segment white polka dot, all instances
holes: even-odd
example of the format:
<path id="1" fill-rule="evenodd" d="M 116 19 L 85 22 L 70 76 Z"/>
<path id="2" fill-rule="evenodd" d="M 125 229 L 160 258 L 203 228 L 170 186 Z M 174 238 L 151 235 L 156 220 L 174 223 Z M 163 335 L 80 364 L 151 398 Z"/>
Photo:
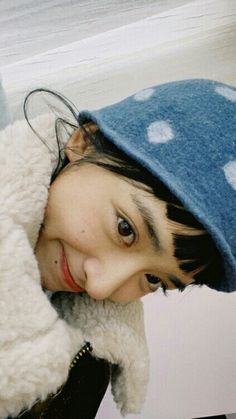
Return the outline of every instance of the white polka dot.
<path id="1" fill-rule="evenodd" d="M 221 86 L 217 86 L 219 87 L 216 87 L 215 91 L 219 94 L 223 96 L 227 99 L 233 102 L 236 102 L 236 91 L 228 87 Z"/>
<path id="2" fill-rule="evenodd" d="M 174 134 L 171 127 L 169 123 L 165 121 L 157 121 L 150 124 L 147 131 L 148 137 L 149 142 L 154 143 L 165 143 L 173 139 L 174 138 Z"/>
<path id="3" fill-rule="evenodd" d="M 225 175 L 226 178 L 228 182 L 235 191 L 236 189 L 236 160 L 235 160 L 227 163 L 223 168 Z"/>
<path id="4" fill-rule="evenodd" d="M 155 89 L 151 88 L 147 88 L 149 89 L 145 89 L 139 92 L 134 95 L 134 100 L 139 101 L 145 101 L 149 99 L 153 94 L 155 91 Z"/>

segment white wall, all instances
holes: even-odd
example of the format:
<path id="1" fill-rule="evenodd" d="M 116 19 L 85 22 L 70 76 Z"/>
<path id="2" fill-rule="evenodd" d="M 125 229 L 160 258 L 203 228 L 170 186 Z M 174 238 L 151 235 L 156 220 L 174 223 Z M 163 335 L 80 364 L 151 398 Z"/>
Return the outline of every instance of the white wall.
<path id="1" fill-rule="evenodd" d="M 59 0 L 35 2 L 25 0 L 23 11 L 21 1 L 2 1 L 0 3 L 0 68 L 14 117 L 19 112 L 20 104 L 26 91 L 34 87 L 47 86 L 61 91 L 73 100 L 79 108 L 89 107 L 94 108 L 113 102 L 141 88 L 170 80 L 197 77 L 213 78 L 236 85 L 236 4 L 235 0 L 159 1 L 102 1 L 98 2 Z M 151 359 L 151 377 L 147 401 L 142 413 L 136 417 L 130 414 L 129 418 L 152 419 L 188 419 L 196 417 L 236 412 L 236 364 L 235 360 L 236 338 L 236 293 L 226 295 L 205 289 L 200 290 L 192 288 L 181 294 L 172 290 L 167 299 L 160 294 L 146 298 L 145 303 L 146 320 Z M 98 419 L 116 419 L 121 418 L 108 392 L 97 415 Z"/>
<path id="2" fill-rule="evenodd" d="M 146 404 L 142 413 L 138 416 L 132 415 L 127 418 L 154 419 L 188 419 L 204 416 L 235 412 L 236 364 L 235 359 L 236 337 L 235 307 L 236 293 L 230 295 L 192 288 L 182 293 L 175 291 L 170 292 L 167 299 L 160 294 L 146 298 L 145 304 L 147 331 L 150 346 L 151 362 L 151 380 Z M 97 419 L 111 418 L 116 419 L 120 417 L 109 397 L 103 404 L 98 414 Z"/>

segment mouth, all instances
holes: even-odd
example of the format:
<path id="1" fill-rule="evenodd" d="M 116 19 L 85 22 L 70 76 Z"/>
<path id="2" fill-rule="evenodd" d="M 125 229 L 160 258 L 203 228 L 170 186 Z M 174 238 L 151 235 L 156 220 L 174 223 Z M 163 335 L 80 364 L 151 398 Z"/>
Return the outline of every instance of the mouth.
<path id="1" fill-rule="evenodd" d="M 61 261 L 61 269 L 63 274 L 63 278 L 65 282 L 69 287 L 71 291 L 76 292 L 82 292 L 85 290 L 79 286 L 75 281 L 72 276 L 70 272 L 65 254 L 63 249 Z"/>

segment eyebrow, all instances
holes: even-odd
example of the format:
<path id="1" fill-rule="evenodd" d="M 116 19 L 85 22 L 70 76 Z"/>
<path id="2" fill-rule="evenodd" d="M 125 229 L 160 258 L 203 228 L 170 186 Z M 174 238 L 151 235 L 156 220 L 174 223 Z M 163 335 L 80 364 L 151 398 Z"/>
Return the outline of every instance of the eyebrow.
<path id="1" fill-rule="evenodd" d="M 183 283 L 182 282 L 181 280 L 172 274 L 168 274 L 168 278 L 175 286 L 178 290 L 182 292 L 186 287 L 187 285 Z"/>
<path id="2" fill-rule="evenodd" d="M 155 226 L 154 218 L 150 210 L 137 196 L 138 195 L 131 194 L 131 198 L 133 203 L 135 204 L 136 208 L 141 216 L 143 222 L 145 226 L 150 240 L 153 247 L 155 251 L 160 251 L 161 249 L 160 239 L 159 238 L 158 233 Z"/>

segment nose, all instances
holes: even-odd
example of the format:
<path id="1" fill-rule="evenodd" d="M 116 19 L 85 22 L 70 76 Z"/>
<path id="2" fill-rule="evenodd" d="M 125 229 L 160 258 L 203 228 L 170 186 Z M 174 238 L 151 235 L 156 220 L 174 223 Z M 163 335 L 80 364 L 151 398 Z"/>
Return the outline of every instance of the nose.
<path id="1" fill-rule="evenodd" d="M 100 300 L 109 298 L 113 294 L 122 287 L 126 283 L 137 275 L 138 271 L 138 265 L 136 261 L 130 255 L 126 258 L 122 257 L 118 259 L 118 258 L 107 257 L 105 262 L 95 258 L 88 258 L 84 263 L 84 271 L 86 275 L 85 287 L 86 291 L 92 298 Z"/>

